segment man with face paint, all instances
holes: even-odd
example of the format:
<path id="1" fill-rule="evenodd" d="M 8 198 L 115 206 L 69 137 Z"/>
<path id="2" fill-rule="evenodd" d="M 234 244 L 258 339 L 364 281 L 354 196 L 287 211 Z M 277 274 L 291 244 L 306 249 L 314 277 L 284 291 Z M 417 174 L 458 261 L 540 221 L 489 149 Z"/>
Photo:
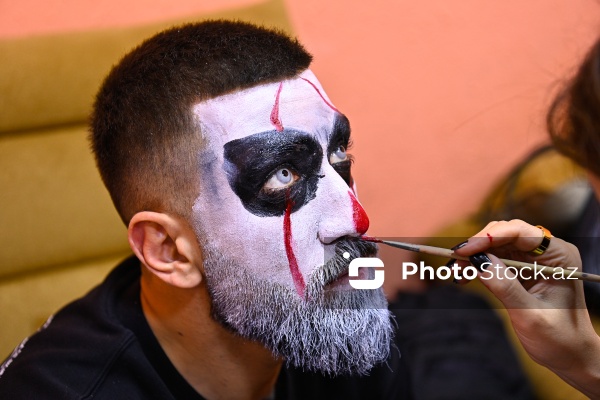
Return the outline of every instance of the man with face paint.
<path id="1" fill-rule="evenodd" d="M 273 352 L 300 367 L 334 374 L 365 373 L 388 356 L 391 336 L 391 324 L 386 301 L 381 290 L 351 291 L 346 274 L 349 261 L 342 256 L 347 252 L 352 258 L 375 255 L 375 246 L 358 238 L 368 229 L 368 218 L 355 197 L 350 169 L 351 160 L 346 151 L 350 138 L 348 119 L 335 108 L 310 70 L 304 70 L 298 76 L 241 90 L 198 103 L 192 110 L 199 120 L 204 145 L 200 153 L 200 190 L 192 208 L 192 225 L 200 243 L 207 287 L 211 295 L 214 317 L 241 336 L 261 342 Z"/>
<path id="2" fill-rule="evenodd" d="M 309 68 L 311 57 L 299 43 L 278 32 L 239 22 L 211 21 L 174 28 L 154 36 L 125 56 L 104 81 L 95 102 L 90 135 L 98 167 L 119 214 L 128 227 L 128 239 L 135 256 L 121 263 L 94 291 L 58 312 L 38 333 L 22 343 L 0 368 L 0 398 L 119 398 L 202 399 L 322 398 L 411 398 L 414 391 L 409 372 L 393 341 L 392 319 L 382 290 L 354 290 L 348 285 L 348 260 L 376 255 L 376 245 L 361 239 L 369 226 L 368 217 L 358 201 L 351 173 L 350 123 L 333 104 Z M 520 393 L 512 380 L 512 394 Z M 370 277 L 361 269 L 362 279 Z"/>

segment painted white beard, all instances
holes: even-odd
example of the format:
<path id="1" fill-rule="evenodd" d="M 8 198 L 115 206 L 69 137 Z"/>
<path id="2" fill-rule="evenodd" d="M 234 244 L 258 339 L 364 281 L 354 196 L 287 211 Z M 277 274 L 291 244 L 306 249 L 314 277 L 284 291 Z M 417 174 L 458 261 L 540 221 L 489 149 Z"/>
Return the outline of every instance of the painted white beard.
<path id="1" fill-rule="evenodd" d="M 377 290 L 323 291 L 324 284 L 329 283 L 346 270 L 348 261 L 340 257 L 343 252 L 348 251 L 355 257 L 360 256 L 355 244 L 349 242 L 344 246 L 338 246 L 336 259 L 317 269 L 310 277 L 306 289 L 306 300 L 301 299 L 294 290 L 279 284 L 258 279 L 206 244 L 203 249 L 204 262 L 207 284 L 212 299 L 213 317 L 222 324 L 243 337 L 260 342 L 279 357 L 283 357 L 288 364 L 310 371 L 319 371 L 332 375 L 363 375 L 368 373 L 374 365 L 387 359 L 393 334 L 391 318 L 383 291 Z"/>

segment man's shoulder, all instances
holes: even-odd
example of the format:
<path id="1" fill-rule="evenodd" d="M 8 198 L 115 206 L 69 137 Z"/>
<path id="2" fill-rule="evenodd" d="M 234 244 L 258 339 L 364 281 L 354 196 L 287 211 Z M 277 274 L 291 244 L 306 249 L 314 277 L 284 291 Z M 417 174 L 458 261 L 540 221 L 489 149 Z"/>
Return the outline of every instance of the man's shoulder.
<path id="1" fill-rule="evenodd" d="M 130 369 L 142 369 L 141 364 L 148 363 L 134 333 L 123 324 L 119 315 L 119 303 L 135 301 L 128 292 L 135 287 L 139 278 L 139 263 L 132 259 L 127 259 L 113 270 L 105 280 L 85 296 L 67 305 L 47 321 L 39 331 L 23 341 L 0 367 L 0 397 L 7 398 L 46 398 L 87 398 L 105 390 L 115 378 L 127 380 L 131 373 L 123 369 L 125 365 Z"/>
<path id="2" fill-rule="evenodd" d="M 0 368 L 0 397 L 15 398 L 59 398 L 68 399 L 89 397 L 100 386 L 115 364 L 121 360 L 134 340 L 133 336 L 121 333 L 103 337 L 91 333 L 85 340 L 80 334 L 54 329 L 52 320 L 47 328 L 24 340 L 13 352 Z"/>

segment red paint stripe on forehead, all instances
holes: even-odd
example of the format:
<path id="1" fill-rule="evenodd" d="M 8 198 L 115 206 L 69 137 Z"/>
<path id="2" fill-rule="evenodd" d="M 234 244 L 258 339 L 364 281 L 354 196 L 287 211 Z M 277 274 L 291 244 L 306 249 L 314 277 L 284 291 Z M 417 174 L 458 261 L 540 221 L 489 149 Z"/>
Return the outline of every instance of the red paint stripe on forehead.
<path id="1" fill-rule="evenodd" d="M 298 263 L 293 250 L 292 245 L 291 216 L 291 212 L 293 205 L 293 201 L 288 197 L 286 201 L 286 209 L 283 228 L 284 232 L 284 242 L 290 270 L 295 287 L 297 292 L 300 297 L 304 297 L 305 285 L 303 277 L 299 270 Z"/>
<path id="2" fill-rule="evenodd" d="M 281 82 L 276 93 L 276 97 L 275 102 L 270 115 L 270 120 L 271 122 L 275 127 L 278 132 L 280 132 L 284 130 L 284 128 L 281 121 L 279 117 L 279 106 L 280 96 L 282 88 L 283 82 Z"/>
<path id="3" fill-rule="evenodd" d="M 307 82 L 314 88 L 321 98 L 326 104 L 328 106 L 334 111 L 339 113 L 338 109 L 336 108 L 331 104 L 327 101 L 320 91 L 316 86 L 316 85 L 309 80 L 303 77 L 300 78 Z"/>
<path id="4" fill-rule="evenodd" d="M 362 235 L 367 232 L 370 224 L 368 216 L 363 208 L 352 193 L 348 192 L 350 196 L 352 204 L 353 214 L 353 218 L 356 231 L 358 234 Z"/>

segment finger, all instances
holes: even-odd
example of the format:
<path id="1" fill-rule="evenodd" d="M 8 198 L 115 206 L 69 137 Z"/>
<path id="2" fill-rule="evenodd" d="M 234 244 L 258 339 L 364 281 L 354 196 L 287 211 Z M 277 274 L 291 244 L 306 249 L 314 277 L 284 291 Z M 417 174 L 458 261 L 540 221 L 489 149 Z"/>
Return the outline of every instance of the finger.
<path id="1" fill-rule="evenodd" d="M 529 293 L 520 283 L 517 276 L 512 270 L 508 268 L 494 255 L 487 254 L 493 264 L 481 272 L 480 271 L 479 277 L 483 285 L 495 295 L 504 305 L 508 309 L 515 309 L 536 308 L 538 300 Z"/>
<path id="2" fill-rule="evenodd" d="M 581 270 L 581 258 L 578 250 L 576 246 L 561 239 L 556 237 L 552 237 L 547 249 L 542 255 L 535 255 L 531 253 L 528 256 L 527 262 L 537 261 L 540 264 L 558 267 L 569 268 L 575 268 Z"/>
<path id="3" fill-rule="evenodd" d="M 502 247 L 510 244 L 520 251 L 528 252 L 536 248 L 541 242 L 543 238 L 543 233 L 540 229 L 521 220 L 513 220 L 509 221 L 500 221 L 489 228 L 485 233 L 489 243 L 490 248 Z"/>
<path id="4" fill-rule="evenodd" d="M 520 251 L 528 252 L 536 248 L 541 242 L 543 238 L 543 234 L 542 230 L 520 220 L 513 220 L 509 221 L 494 221 L 468 240 L 467 244 L 454 252 L 459 255 L 467 255 L 485 251 L 491 248 L 497 248 L 509 245 Z"/>

